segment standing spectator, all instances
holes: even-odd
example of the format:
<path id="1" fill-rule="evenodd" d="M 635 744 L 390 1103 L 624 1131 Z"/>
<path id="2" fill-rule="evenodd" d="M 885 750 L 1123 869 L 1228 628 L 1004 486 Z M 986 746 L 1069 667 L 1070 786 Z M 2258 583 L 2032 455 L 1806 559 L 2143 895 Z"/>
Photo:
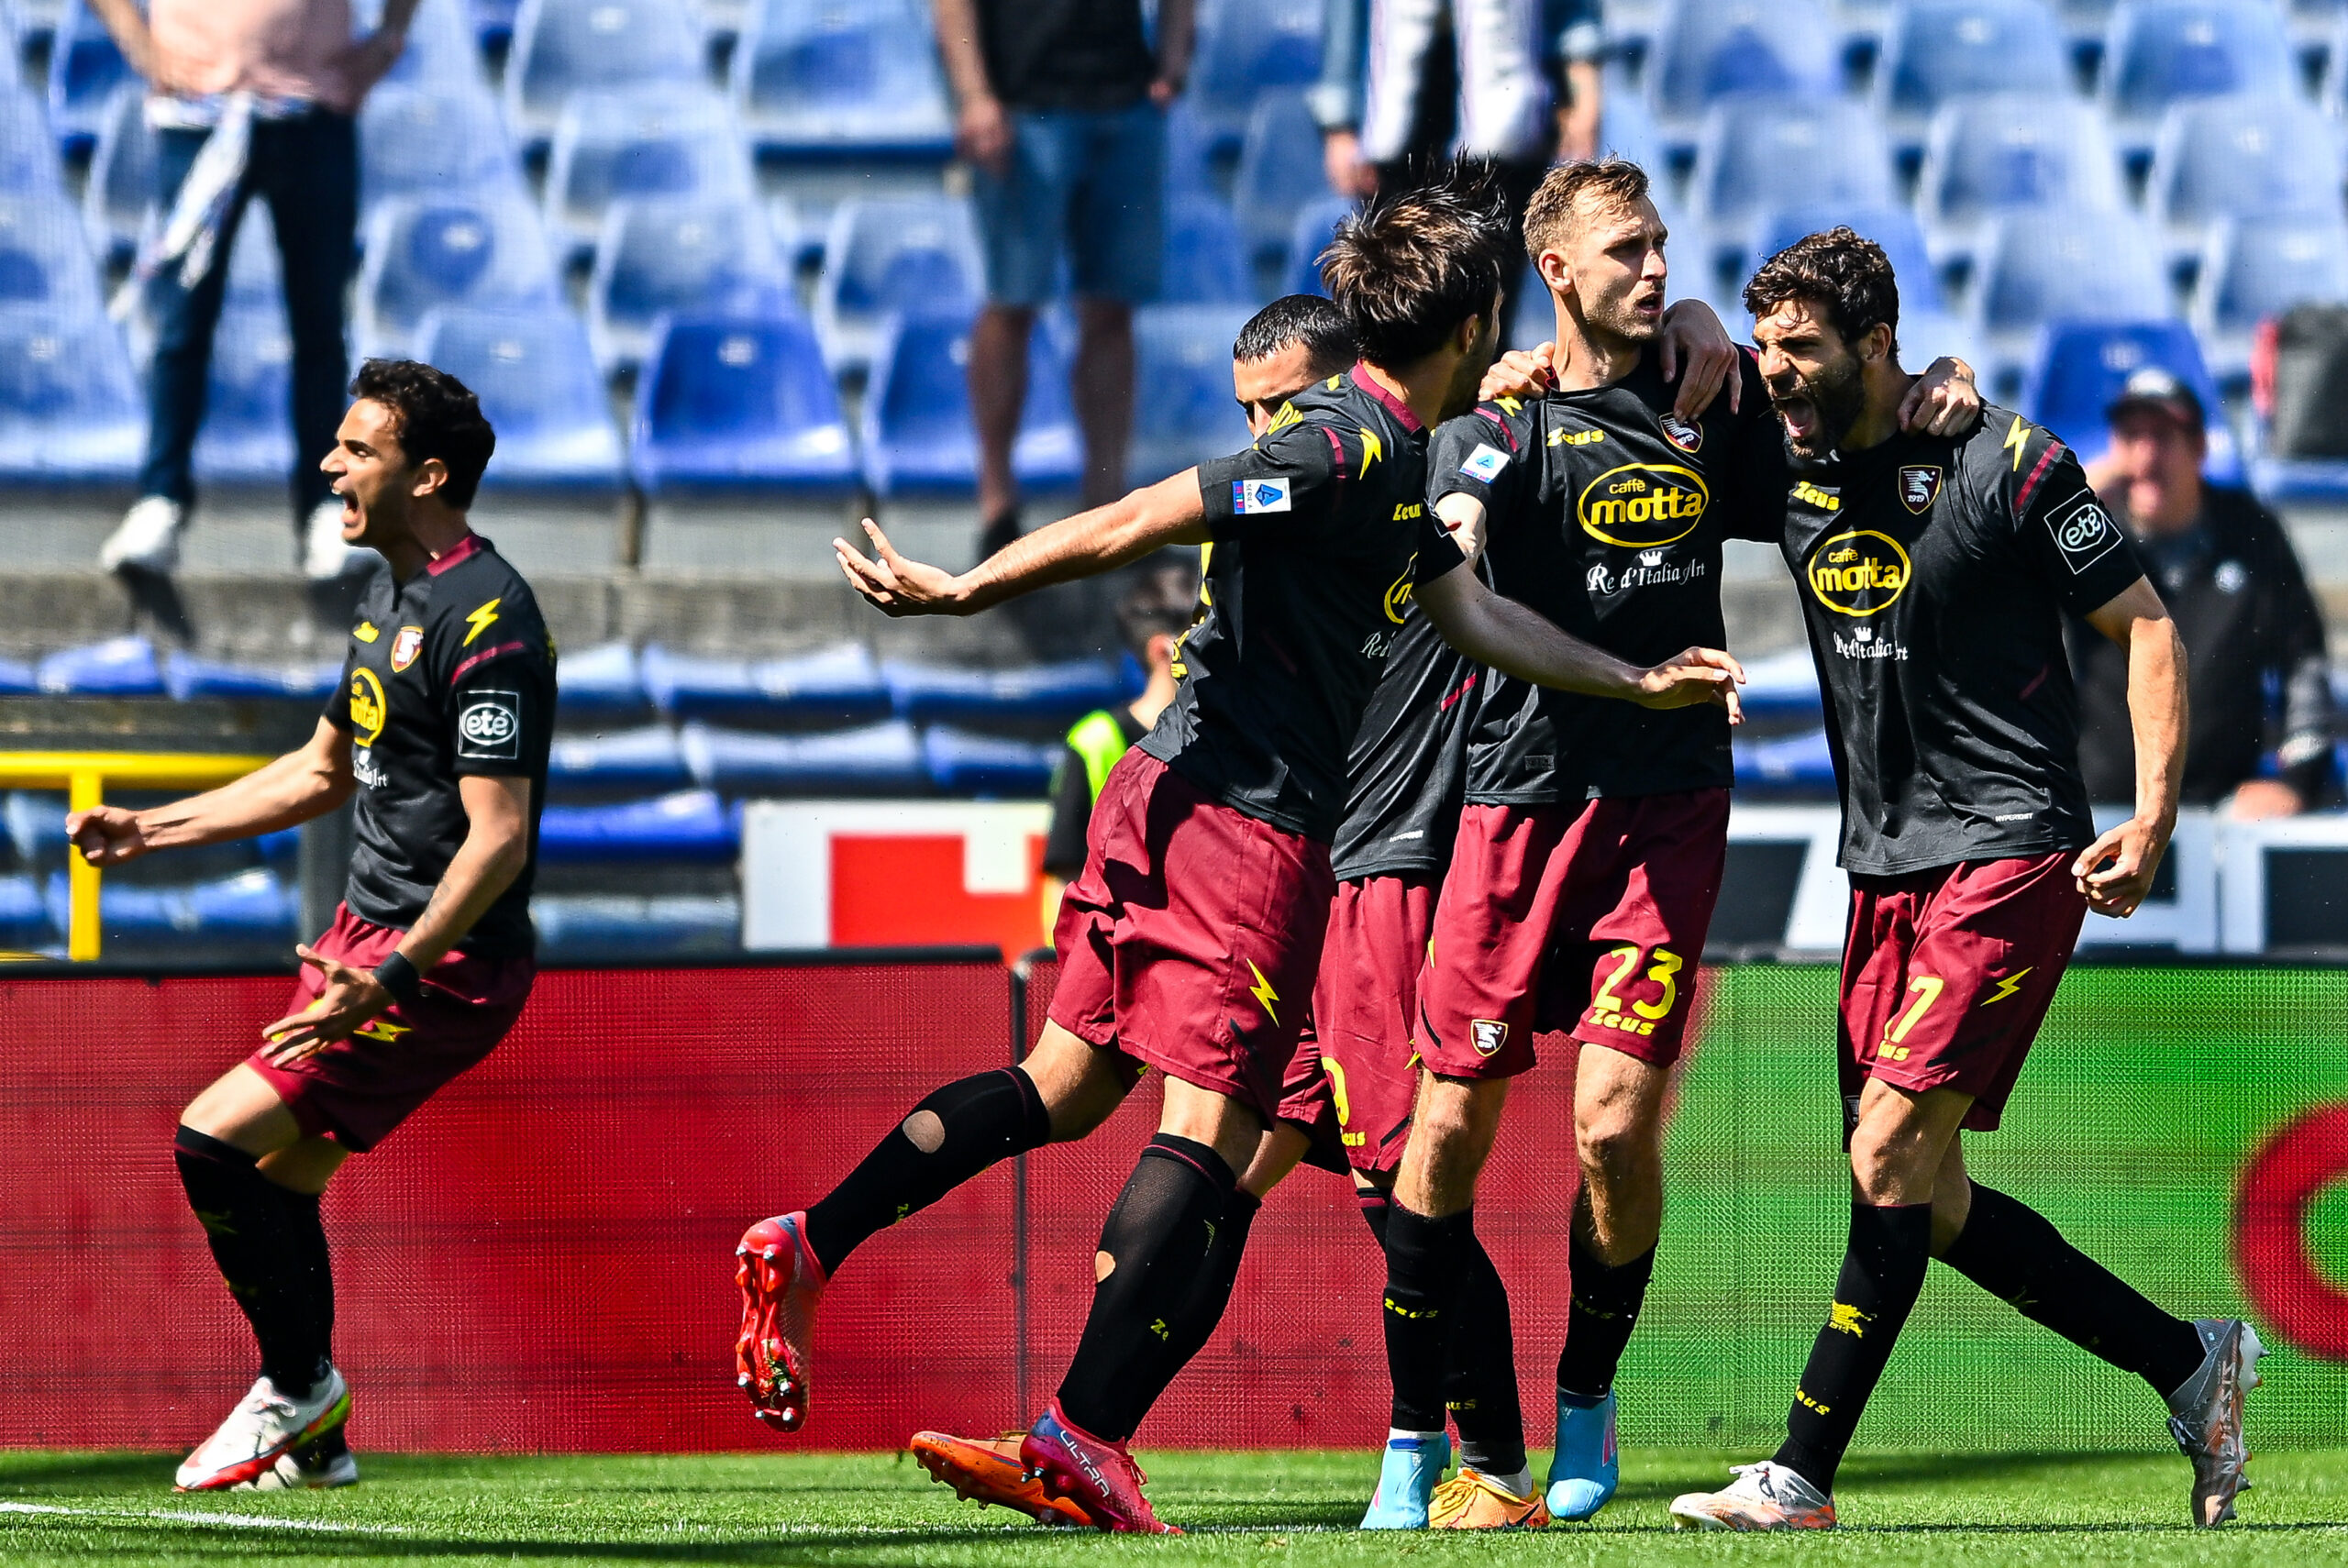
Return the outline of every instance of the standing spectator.
<path id="1" fill-rule="evenodd" d="M 2331 709 L 2322 616 L 2281 523 L 2246 492 L 2207 485 L 2200 472 L 2206 450 L 2205 412 L 2194 392 L 2165 370 L 2149 367 L 2133 373 L 2109 411 L 2112 449 L 2089 473 L 2098 491 L 2115 502 L 2187 648 L 2191 704 L 2181 802 L 2225 808 L 2237 820 L 2291 815 L 2314 805 L 2328 782 L 2331 767 Z M 2092 801 L 2125 802 L 2134 798 L 2134 751 L 2121 697 L 2127 679 L 2124 654 L 2101 638 L 2082 635 L 2075 625 L 2070 646 L 2082 716 L 2079 758 Z M 2279 765 L 2275 778 L 2261 777 L 2261 756 L 2272 746 Z"/>
<path id="2" fill-rule="evenodd" d="M 1600 67 L 1604 42 L 1600 0 L 1325 0 L 1322 78 L 1312 93 L 1312 110 L 1323 131 L 1324 167 L 1329 183 L 1338 194 L 1362 198 L 1456 152 L 1494 161 L 1515 222 L 1521 224 L 1524 207 L 1553 159 L 1591 159 L 1598 154 L 1602 99 Z M 1526 293 L 1523 270 L 1510 283 L 1511 315 Z"/>
<path id="3" fill-rule="evenodd" d="M 216 134 L 228 139 L 205 167 L 221 177 L 217 191 L 202 178 L 167 230 L 194 231 L 196 242 L 176 254 L 141 256 L 156 342 L 149 374 L 149 432 L 138 501 L 101 550 L 101 565 L 114 572 L 167 578 L 178 566 L 180 536 L 194 497 L 191 458 L 205 411 L 208 370 L 237 227 L 254 193 L 268 201 L 279 246 L 293 354 L 291 412 L 296 444 L 291 480 L 299 558 L 306 575 L 319 581 L 373 566 L 374 555 L 342 543 L 339 510 L 318 463 L 334 448 L 348 381 L 343 300 L 355 260 L 359 175 L 355 116 L 364 96 L 399 58 L 418 0 L 383 0 L 382 26 L 356 39 L 349 0 L 90 0 L 133 68 L 149 83 L 148 123 L 157 130 L 161 203 L 175 209 L 201 153 Z M 242 158 L 223 157 L 249 134 Z"/>
<path id="4" fill-rule="evenodd" d="M 1018 536 L 1018 496 L 1011 458 L 1026 392 L 1028 343 L 1037 309 L 1054 296 L 1064 253 L 1075 298 L 1079 339 L 1072 377 L 1073 400 L 1087 450 L 1082 504 L 1096 507 L 1122 495 L 1135 391 L 1132 310 L 1159 293 L 1164 227 L 1165 109 L 1181 92 L 1192 45 L 1192 0 L 1160 0 L 1154 54 L 1145 30 L 1140 0 L 934 0 L 940 49 L 958 104 L 957 149 L 974 168 L 978 217 L 985 255 L 987 303 L 972 333 L 967 376 L 979 442 L 982 558 Z"/>

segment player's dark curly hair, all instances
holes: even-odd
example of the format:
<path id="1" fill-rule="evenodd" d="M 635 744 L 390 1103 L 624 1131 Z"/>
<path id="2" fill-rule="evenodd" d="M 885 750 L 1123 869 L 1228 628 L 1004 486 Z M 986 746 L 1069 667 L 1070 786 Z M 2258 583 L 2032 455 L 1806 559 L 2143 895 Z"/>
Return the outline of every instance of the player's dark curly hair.
<path id="1" fill-rule="evenodd" d="M 1381 367 L 1404 368 L 1439 349 L 1463 321 L 1490 316 L 1515 243 L 1504 198 L 1489 161 L 1461 158 L 1440 169 L 1423 183 L 1380 194 L 1363 211 L 1346 219 L 1318 259 L 1321 280 L 1349 322 L 1361 358 Z"/>
<path id="2" fill-rule="evenodd" d="M 1291 294 L 1280 297 L 1261 309 L 1241 328 L 1233 347 L 1234 360 L 1249 361 L 1269 358 L 1293 344 L 1301 344 L 1307 352 L 1311 372 L 1316 381 L 1339 372 L 1352 364 L 1357 355 L 1353 333 L 1343 311 L 1332 300 L 1313 294 Z"/>
<path id="3" fill-rule="evenodd" d="M 1845 226 L 1801 237 L 1763 263 L 1744 290 L 1744 304 L 1757 320 L 1789 299 L 1800 299 L 1821 307 L 1845 345 L 1853 345 L 1877 323 L 1892 328 L 1894 359 L 1898 351 L 1899 292 L 1894 270 L 1883 248 Z"/>
<path id="4" fill-rule="evenodd" d="M 476 395 L 454 376 L 416 360 L 372 359 L 363 361 L 349 390 L 354 398 L 378 403 L 392 411 L 402 450 L 411 467 L 437 457 L 449 475 L 439 493 L 446 503 L 461 512 L 471 506 L 495 446 L 494 431 L 482 412 Z"/>

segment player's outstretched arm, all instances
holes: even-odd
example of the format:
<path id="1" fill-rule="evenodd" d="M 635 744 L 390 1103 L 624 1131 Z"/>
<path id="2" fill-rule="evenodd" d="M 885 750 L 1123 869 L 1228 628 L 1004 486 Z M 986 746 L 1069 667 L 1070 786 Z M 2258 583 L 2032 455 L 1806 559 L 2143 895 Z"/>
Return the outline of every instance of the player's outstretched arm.
<path id="1" fill-rule="evenodd" d="M 1901 429 L 1948 437 L 1971 429 L 1979 417 L 1982 404 L 1973 369 L 1963 359 L 1945 356 L 1934 360 L 1911 384 L 1899 407 Z"/>
<path id="2" fill-rule="evenodd" d="M 2077 885 L 2095 912 L 2120 919 L 2132 915 L 2147 895 L 2175 825 L 2181 778 L 2188 703 L 2184 642 L 2148 580 L 2140 576 L 2129 588 L 2086 617 L 2094 629 L 2128 652 L 2127 694 L 2136 760 L 2135 812 L 2130 819 L 2099 836 L 2074 863 Z"/>
<path id="3" fill-rule="evenodd" d="M 196 846 L 242 838 L 294 826 L 338 807 L 354 790 L 349 736 L 322 718 L 306 745 L 214 790 L 140 812 L 104 805 L 67 816 L 68 835 L 87 864 L 101 867 L 115 866 L 159 849 Z"/>
<path id="4" fill-rule="evenodd" d="M 1464 564 L 1415 589 L 1415 597 L 1446 642 L 1460 652 L 1506 674 L 1556 690 L 1619 699 L 1658 710 L 1711 702 L 1727 709 L 1732 724 L 1742 721 L 1735 687 L 1745 679 L 1740 664 L 1724 651 L 1696 647 L 1649 668 L 1634 666 L 1567 634 L 1533 610 L 1490 591 Z"/>
<path id="5" fill-rule="evenodd" d="M 460 797 L 469 821 L 468 832 L 420 916 L 393 950 L 412 977 L 426 974 L 509 888 L 527 862 L 531 789 L 529 778 L 467 775 L 459 778 Z M 264 1029 L 271 1060 L 282 1064 L 308 1055 L 332 1041 L 343 1039 L 399 999 L 376 972 L 358 969 L 302 944 L 295 949 L 301 961 L 320 971 L 327 982 L 318 999 L 304 1012 L 278 1020 Z"/>
<path id="6" fill-rule="evenodd" d="M 901 556 L 871 519 L 863 524 L 875 556 L 869 558 L 842 538 L 833 540 L 837 559 L 852 588 L 890 616 L 929 614 L 967 615 L 1045 585 L 1104 573 L 1168 545 L 1204 543 L 1210 538 L 1196 469 L 1191 469 L 1112 502 L 1051 524 L 1021 537 L 964 574 L 953 574 Z"/>

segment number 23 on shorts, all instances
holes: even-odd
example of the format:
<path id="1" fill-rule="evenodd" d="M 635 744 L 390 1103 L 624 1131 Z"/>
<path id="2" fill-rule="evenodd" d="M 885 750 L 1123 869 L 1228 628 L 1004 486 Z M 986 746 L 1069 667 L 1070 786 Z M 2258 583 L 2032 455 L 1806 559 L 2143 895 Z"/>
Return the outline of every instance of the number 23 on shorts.
<path id="1" fill-rule="evenodd" d="M 1600 962 L 1613 966 L 1593 996 L 1587 1017 L 1593 1024 L 1632 1034 L 1653 1035 L 1656 1022 L 1668 1017 L 1678 999 L 1677 976 L 1685 965 L 1680 956 L 1660 947 L 1652 950 L 1652 962 L 1644 977 L 1660 988 L 1656 1000 L 1635 1000 L 1625 1004 L 1615 989 L 1627 982 L 1645 954 L 1636 944 L 1612 948 Z"/>

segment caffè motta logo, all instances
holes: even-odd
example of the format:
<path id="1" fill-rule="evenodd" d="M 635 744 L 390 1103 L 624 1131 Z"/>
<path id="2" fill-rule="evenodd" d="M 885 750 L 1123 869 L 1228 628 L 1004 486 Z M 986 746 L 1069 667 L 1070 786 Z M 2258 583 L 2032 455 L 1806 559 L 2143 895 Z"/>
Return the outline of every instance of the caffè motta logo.
<path id="1" fill-rule="evenodd" d="M 1898 540 L 1870 529 L 1840 534 L 1822 542 L 1811 556 L 1806 575 L 1811 591 L 1824 606 L 1840 613 L 1858 617 L 1873 616 L 1895 602 L 1907 587 L 1913 570 L 1910 558 Z"/>
<path id="2" fill-rule="evenodd" d="M 1630 549 L 1645 549 L 1668 545 L 1694 531 L 1709 505 L 1709 491 L 1702 478 L 1690 469 L 1676 465 L 1635 464 L 1615 468 L 1593 480 L 1582 491 L 1578 503 L 1578 520 L 1586 533 L 1603 542 Z"/>

